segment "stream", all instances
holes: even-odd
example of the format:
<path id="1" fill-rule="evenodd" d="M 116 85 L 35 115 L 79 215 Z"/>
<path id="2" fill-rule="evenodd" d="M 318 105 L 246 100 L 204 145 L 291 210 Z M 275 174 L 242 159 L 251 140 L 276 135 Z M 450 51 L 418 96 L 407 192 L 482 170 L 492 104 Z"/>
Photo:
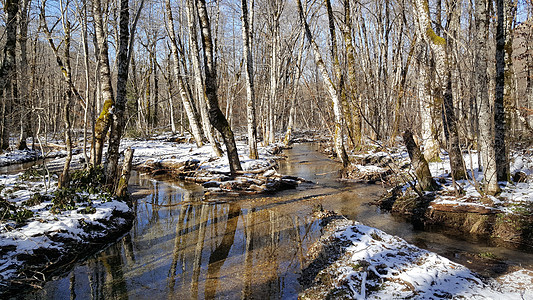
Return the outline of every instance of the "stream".
<path id="1" fill-rule="evenodd" d="M 486 265 L 466 264 L 472 254 L 489 253 L 506 259 L 489 266 L 496 268 L 506 268 L 510 265 L 533 265 L 533 254 L 492 246 L 488 241 L 467 239 L 454 232 L 416 230 L 411 224 L 367 204 L 379 197 L 384 190 L 383 186 L 337 182 L 339 165 L 317 151 L 317 144 L 296 144 L 293 149 L 283 151 L 288 158 L 280 163 L 278 173 L 302 177 L 315 182 L 301 184 L 297 189 L 281 192 L 271 196 L 243 196 L 236 198 L 202 200 L 203 187 L 159 176 L 154 178 L 134 173 L 129 181 L 137 215 L 132 230 L 116 243 L 78 265 L 72 270 L 47 282 L 43 289 L 26 295 L 27 299 L 127 299 L 238 299 L 294 299 L 301 290 L 298 278 L 306 251 L 321 234 L 321 229 L 317 221 L 311 218 L 312 211 L 320 204 L 327 210 L 333 210 L 350 218 L 401 237 L 418 246 L 433 251 L 478 271 L 486 269 Z"/>

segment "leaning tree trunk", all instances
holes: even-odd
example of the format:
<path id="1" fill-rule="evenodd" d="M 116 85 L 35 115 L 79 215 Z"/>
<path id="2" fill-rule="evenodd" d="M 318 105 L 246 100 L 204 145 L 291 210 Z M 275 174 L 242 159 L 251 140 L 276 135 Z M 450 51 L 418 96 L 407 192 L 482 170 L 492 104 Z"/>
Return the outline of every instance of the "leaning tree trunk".
<path id="1" fill-rule="evenodd" d="M 202 34 L 202 40 L 204 55 L 204 62 L 205 82 L 206 92 L 208 100 L 209 119 L 213 126 L 221 133 L 226 147 L 231 174 L 235 175 L 237 171 L 242 170 L 233 133 L 226 118 L 225 117 L 219 107 L 217 92 L 217 76 L 216 67 L 214 59 L 214 50 L 212 40 L 210 23 L 205 0 L 196 0 L 197 8 L 200 21 L 200 26 Z"/>
<path id="2" fill-rule="evenodd" d="M 494 137 L 492 127 L 494 115 L 492 113 L 489 97 L 488 72 L 488 57 L 487 42 L 489 35 L 488 10 L 488 4 L 487 0 L 476 0 L 477 51 L 477 67 L 476 71 L 477 85 L 477 101 L 480 105 L 479 112 L 479 140 L 481 152 L 481 156 L 483 165 L 483 173 L 485 188 L 485 192 L 489 194 L 496 194 L 500 190 L 497 179 L 497 169 L 494 142 Z"/>
<path id="3" fill-rule="evenodd" d="M 174 66 L 174 77 L 175 75 L 179 91 L 186 114 L 188 118 L 191 131 L 198 147 L 203 147 L 203 139 L 202 128 L 200 124 L 199 116 L 195 111 L 191 100 L 186 91 L 186 88 L 182 78 L 179 66 L 180 61 L 179 58 L 179 51 L 176 39 L 176 36 L 174 28 L 174 22 L 171 9 L 170 0 L 166 1 L 167 19 L 167 24 L 168 32 L 171 42 L 170 41 L 171 49 L 174 61 L 173 68 Z"/>
<path id="4" fill-rule="evenodd" d="M 448 144 L 448 151 L 450 159 L 451 173 L 454 180 L 462 179 L 466 177 L 464 166 L 464 162 L 462 156 L 454 109 L 451 78 L 451 68 L 449 64 L 447 49 L 447 43 L 445 39 L 437 35 L 432 29 L 429 14 L 428 0 L 415 0 L 418 19 L 420 23 L 419 29 L 421 34 L 430 46 L 434 55 L 436 63 L 436 70 L 439 82 L 440 92 L 439 96 L 442 95 L 444 110 L 444 120 L 449 137 Z"/>
<path id="5" fill-rule="evenodd" d="M 318 46 L 313 38 L 312 34 L 303 11 L 301 0 L 297 0 L 297 3 L 299 15 L 306 36 L 310 44 L 314 54 L 314 59 L 316 64 L 320 71 L 320 72 L 333 103 L 333 110 L 335 118 L 335 126 L 334 141 L 336 152 L 344 167 L 346 167 L 349 163 L 347 154 L 344 146 L 343 131 L 344 131 L 342 110 L 340 101 L 337 92 L 329 75 L 319 50 Z"/>
<path id="6" fill-rule="evenodd" d="M 242 16 L 242 27 L 243 49 L 245 75 L 247 98 L 246 104 L 247 110 L 247 121 L 248 137 L 249 157 L 252 159 L 258 159 L 257 142 L 256 114 L 255 107 L 254 77 L 253 70 L 253 64 L 252 51 L 250 41 L 250 21 L 248 13 L 248 7 L 247 0 L 241 0 Z"/>
<path id="7" fill-rule="evenodd" d="M 415 141 L 414 142 L 413 136 L 411 131 L 408 130 L 403 133 L 403 139 L 407 149 L 409 156 L 411 160 L 411 164 L 415 172 L 416 177 L 421 190 L 424 191 L 430 191 L 437 190 L 438 186 L 434 180 L 432 176 L 427 162 Z"/>
<path id="8" fill-rule="evenodd" d="M 204 129 L 204 133 L 207 137 L 216 156 L 221 157 L 222 153 L 219 143 L 216 138 L 213 128 L 209 121 L 209 114 L 207 110 L 207 96 L 205 90 L 205 85 L 203 81 L 200 66 L 200 55 L 198 47 L 195 10 L 193 0 L 187 0 L 186 10 L 187 12 L 188 28 L 190 40 L 191 62 L 194 74 L 195 84 L 199 105 L 200 115 Z"/>

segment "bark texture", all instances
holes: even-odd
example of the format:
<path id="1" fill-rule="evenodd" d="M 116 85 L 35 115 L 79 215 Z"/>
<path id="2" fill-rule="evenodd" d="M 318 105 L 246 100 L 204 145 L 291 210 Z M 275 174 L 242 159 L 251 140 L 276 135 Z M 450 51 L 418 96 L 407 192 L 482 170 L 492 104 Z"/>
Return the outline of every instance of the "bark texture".
<path id="1" fill-rule="evenodd" d="M 106 179 L 108 184 L 112 185 L 114 193 L 119 177 L 118 170 L 118 166 L 120 141 L 124 130 L 125 124 L 126 89 L 127 85 L 129 64 L 128 47 L 129 47 L 130 31 L 129 25 L 130 17 L 129 0 L 121 0 L 119 8 L 120 12 L 119 19 L 119 41 L 117 57 L 118 61 L 117 84 L 117 90 L 116 99 L 113 111 L 113 116 L 107 153 Z"/>
<path id="2" fill-rule="evenodd" d="M 486 42 L 489 34 L 488 11 L 488 4 L 487 0 L 476 0 L 476 7 L 477 46 L 478 54 L 476 74 L 477 82 L 477 100 L 479 104 L 479 139 L 483 168 L 483 173 L 485 188 L 485 192 L 492 195 L 500 191 L 497 180 L 497 170 L 494 143 L 493 125 L 494 117 L 490 104 L 488 78 L 488 54 Z"/>
<path id="3" fill-rule="evenodd" d="M 415 0 L 418 20 L 420 25 L 421 34 L 430 46 L 435 58 L 437 75 L 440 89 L 439 96 L 443 95 L 442 98 L 444 113 L 444 121 L 448 139 L 448 151 L 450 158 L 451 171 L 452 177 L 456 180 L 465 178 L 464 163 L 462 156 L 454 109 L 451 76 L 451 68 L 449 62 L 447 50 L 447 43 L 445 39 L 437 35 L 431 26 L 431 21 L 429 15 L 429 8 L 427 0 Z"/>
<path id="4" fill-rule="evenodd" d="M 3 97 L 2 101 L 2 113 L 1 128 L 0 149 L 7 149 L 9 146 L 9 137 L 10 135 L 8 129 L 9 120 L 7 117 L 7 112 L 8 112 L 13 99 L 11 99 L 16 92 L 13 86 L 16 78 L 16 38 L 17 18 L 16 18 L 19 8 L 19 0 L 6 0 L 4 6 L 4 10 L 7 14 L 5 29 L 6 40 L 3 51 L 3 61 L 0 70 L 0 97 Z"/>
<path id="5" fill-rule="evenodd" d="M 99 71 L 99 78 L 101 97 L 103 101 L 102 109 L 95 123 L 95 138 L 92 162 L 93 165 L 100 165 L 102 161 L 103 150 L 106 136 L 111 125 L 112 119 L 113 107 L 115 103 L 113 92 L 108 50 L 107 31 L 104 21 L 104 11 L 102 5 L 101 0 L 93 0 L 93 15 L 94 21 L 95 37 L 97 44 L 97 56 Z"/>
<path id="6" fill-rule="evenodd" d="M 497 175 L 498 181 L 504 181 L 508 180 L 509 172 L 509 167 L 508 158 L 505 140 L 506 123 L 505 118 L 504 102 L 505 82 L 505 56 L 506 28 L 505 23 L 506 19 L 505 8 L 505 0 L 496 0 L 496 13 L 497 17 L 496 32 L 496 51 L 495 55 L 496 65 L 495 95 L 494 112 L 494 123 L 495 135 L 494 142 L 496 159 Z"/>
<path id="7" fill-rule="evenodd" d="M 174 61 L 173 65 L 175 77 L 182 102 L 188 119 L 192 134 L 198 147 L 203 146 L 203 135 L 199 117 L 188 94 L 187 95 L 185 84 L 181 75 L 179 64 L 180 64 L 180 58 L 179 51 L 176 39 L 176 34 L 174 28 L 174 22 L 170 2 L 170 0 L 166 1 L 167 19 L 167 28 L 170 39 L 171 50 Z"/>

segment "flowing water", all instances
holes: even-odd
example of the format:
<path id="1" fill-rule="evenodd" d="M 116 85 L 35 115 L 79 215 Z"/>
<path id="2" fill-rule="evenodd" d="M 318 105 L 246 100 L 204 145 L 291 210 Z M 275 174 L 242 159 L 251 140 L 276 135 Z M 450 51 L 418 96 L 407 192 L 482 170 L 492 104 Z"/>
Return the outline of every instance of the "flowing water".
<path id="1" fill-rule="evenodd" d="M 131 231 L 116 243 L 77 266 L 71 271 L 48 282 L 41 291 L 26 296 L 32 299 L 103 299 L 120 298 L 143 299 L 233 299 L 237 298 L 266 299 L 295 298 L 301 289 L 298 278 L 305 253 L 309 247 L 321 235 L 320 226 L 309 216 L 319 203 L 326 209 L 334 210 L 350 218 L 400 236 L 411 242 L 458 260 L 458 253 L 473 253 L 490 252 L 514 262 L 533 265 L 533 255 L 491 246 L 483 242 L 468 241 L 452 235 L 414 230 L 411 225 L 367 204 L 384 192 L 381 186 L 337 182 L 339 165 L 316 151 L 316 145 L 300 144 L 286 151 L 287 159 L 280 164 L 279 173 L 299 176 L 315 182 L 302 184 L 295 190 L 285 191 L 269 197 L 246 197 L 203 200 L 203 189 L 197 185 L 184 183 L 163 177 L 153 179 L 135 173 L 130 182 L 136 205 L 137 217 Z"/>

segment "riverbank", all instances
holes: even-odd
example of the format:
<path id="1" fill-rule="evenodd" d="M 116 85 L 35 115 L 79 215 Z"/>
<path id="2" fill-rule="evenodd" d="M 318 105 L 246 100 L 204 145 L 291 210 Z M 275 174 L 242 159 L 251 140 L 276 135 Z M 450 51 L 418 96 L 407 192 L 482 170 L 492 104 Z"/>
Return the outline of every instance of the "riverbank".
<path id="1" fill-rule="evenodd" d="M 431 173 L 440 187 L 438 191 L 421 193 L 417 190 L 417 184 L 411 169 L 408 156 L 404 147 L 385 148 L 377 146 L 377 150 L 369 151 L 352 156 L 354 163 L 344 171 L 344 180 L 352 180 L 372 183 L 383 182 L 393 187 L 376 203 L 380 208 L 406 218 L 418 227 L 443 227 L 455 229 L 467 234 L 489 238 L 506 247 L 533 247 L 533 149 L 512 152 L 511 161 L 511 180 L 507 182 L 500 182 L 501 194 L 494 196 L 484 195 L 480 188 L 483 175 L 478 166 L 479 156 L 474 150 L 463 156 L 470 179 L 453 182 L 450 173 L 449 158 L 445 153 L 441 153 L 439 161 L 429 162 Z"/>
<path id="2" fill-rule="evenodd" d="M 533 297 L 533 270 L 516 268 L 493 278 L 485 277 L 475 273 L 463 266 L 434 253 L 421 249 L 406 242 L 402 239 L 388 234 L 375 228 L 369 227 L 330 212 L 316 212 L 315 217 L 319 219 L 324 233 L 316 243 L 311 246 L 306 258 L 306 266 L 302 271 L 301 281 L 304 291 L 299 295 L 299 299 L 387 299 L 391 298 L 406 299 L 414 298 L 419 299 L 464 298 L 475 299 L 528 299 Z"/>
<path id="3" fill-rule="evenodd" d="M 39 287 L 54 274 L 68 270 L 71 265 L 109 245 L 130 230 L 134 217 L 133 205 L 126 199 L 119 199 L 112 197 L 98 188 L 98 173 L 92 171 L 73 171 L 73 180 L 69 189 L 57 190 L 57 174 L 64 162 L 64 158 L 46 160 L 46 165 L 37 166 L 16 174 L 4 174 L 0 176 L 0 294 L 8 294 L 24 287 Z M 194 178 L 207 178 L 206 183 L 213 184 L 216 176 L 225 176 L 225 181 L 220 181 L 219 185 L 226 184 L 232 188 L 224 191 L 222 186 L 206 186 L 207 195 L 225 192 L 243 191 L 242 186 L 248 183 L 243 181 L 247 178 L 259 188 L 264 188 L 264 192 L 274 192 L 283 188 L 293 188 L 303 179 L 284 177 L 274 171 L 279 146 L 259 148 L 261 159 L 252 160 L 247 157 L 247 146 L 240 142 L 238 146 L 244 171 L 240 177 L 234 178 L 228 177 L 229 169 L 226 157 L 218 158 L 214 156 L 209 146 L 197 147 L 193 144 L 182 144 L 164 136 L 151 140 L 123 140 L 122 150 L 130 147 L 135 150 L 134 167 L 141 170 L 147 165 L 147 161 L 161 165 L 189 166 L 188 174 Z M 11 155 L 7 153 L 0 156 L 0 164 L 5 166 L 29 161 L 30 156 L 15 150 Z M 83 162 L 83 154 L 78 150 L 73 159 L 73 169 L 80 168 Z M 40 156 L 31 156 L 32 160 Z M 247 174 L 249 170 L 253 175 Z"/>

